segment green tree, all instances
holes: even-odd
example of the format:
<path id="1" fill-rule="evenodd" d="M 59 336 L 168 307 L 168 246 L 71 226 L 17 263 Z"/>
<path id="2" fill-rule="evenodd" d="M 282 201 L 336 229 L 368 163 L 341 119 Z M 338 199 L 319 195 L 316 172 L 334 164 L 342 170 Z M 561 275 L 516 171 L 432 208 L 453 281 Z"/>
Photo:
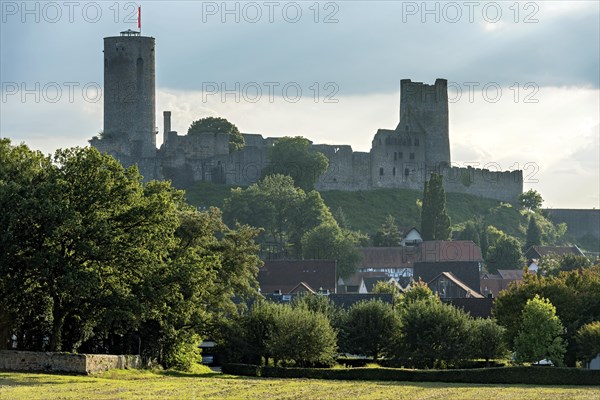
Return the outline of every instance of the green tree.
<path id="1" fill-rule="evenodd" d="M 340 229 L 335 222 L 321 224 L 306 232 L 302 239 L 302 254 L 305 259 L 332 259 L 337 260 L 337 272 L 340 277 L 347 277 L 353 274 L 361 261 L 362 257 L 360 253 L 355 247 L 359 241 L 358 237 L 351 232 Z"/>
<path id="2" fill-rule="evenodd" d="M 522 253 L 520 244 L 515 238 L 505 235 L 498 239 L 488 252 L 486 262 L 488 271 L 495 273 L 499 269 L 520 269 L 524 268 L 526 261 Z"/>
<path id="3" fill-rule="evenodd" d="M 507 348 L 504 337 L 505 333 L 505 328 L 497 324 L 495 320 L 490 319 L 477 318 L 473 320 L 471 329 L 472 337 L 472 342 L 473 356 L 476 358 L 482 358 L 486 360 L 486 366 L 489 366 L 489 361 L 490 359 L 503 357 L 507 353 Z"/>
<path id="4" fill-rule="evenodd" d="M 0 233 L 4 250 L 0 254 L 1 322 L 2 344 L 10 333 L 18 333 L 20 349 L 134 353 L 141 348 L 142 353 L 168 366 L 185 367 L 196 358 L 194 342 L 207 333 L 216 319 L 234 309 L 233 293 L 247 295 L 257 292 L 256 274 L 260 265 L 254 240 L 257 230 L 240 225 L 233 230 L 224 225 L 217 209 L 202 214 L 183 202 L 183 193 L 174 189 L 166 182 L 150 182 L 144 185 L 136 168 L 124 169 L 118 162 L 92 148 L 59 150 L 52 159 L 42 157 L 23 146 L 11 146 L 7 140 L 0 143 L 0 205 L 4 211 L 0 217 Z M 49 337 L 49 346 L 44 346 L 43 337 Z"/>
<path id="5" fill-rule="evenodd" d="M 596 305 L 600 304 L 600 266 L 594 266 L 580 271 L 561 272 L 558 276 L 546 277 L 539 274 L 525 274 L 523 282 L 518 285 L 511 285 L 508 289 L 501 292 L 495 302 L 494 314 L 499 323 L 507 329 L 507 341 L 512 347 L 520 328 L 521 321 L 520 317 L 527 301 L 538 295 L 549 300 L 556 308 L 557 315 L 566 328 L 567 351 L 565 359 L 567 366 L 575 366 L 577 347 L 574 335 L 581 326 L 587 323 L 600 320 L 600 308 Z"/>
<path id="6" fill-rule="evenodd" d="M 396 357 L 404 359 L 407 364 L 417 367 L 442 367 L 451 365 L 468 357 L 471 350 L 470 346 L 471 342 L 470 317 L 461 310 L 452 306 L 436 301 L 424 301 L 420 300 L 408 304 L 401 314 L 401 326 L 399 333 L 398 346 L 396 350 Z"/>
<path id="7" fill-rule="evenodd" d="M 394 304 L 400 304 L 403 298 L 402 293 L 399 287 L 395 284 L 391 282 L 383 281 L 378 281 L 374 286 L 372 291 L 376 294 L 393 294 Z"/>
<path id="8" fill-rule="evenodd" d="M 525 245 L 524 250 L 528 250 L 529 248 L 533 246 L 542 244 L 542 233 L 533 215 L 529 219 L 529 223 L 526 234 L 526 241 Z"/>
<path id="9" fill-rule="evenodd" d="M 419 279 L 418 281 L 412 283 L 407 291 L 402 295 L 402 299 L 401 306 L 405 307 L 417 301 L 440 301 L 438 297 L 433 294 L 433 293 L 426 283 Z"/>
<path id="10" fill-rule="evenodd" d="M 341 206 L 340 206 L 334 211 L 333 215 L 340 228 L 345 229 L 351 229 L 351 227 L 347 217 Z"/>
<path id="11" fill-rule="evenodd" d="M 277 174 L 291 176 L 295 185 L 307 191 L 313 189 L 317 180 L 328 168 L 329 161 L 325 155 L 312 149 L 310 140 L 301 137 L 283 137 L 275 141 L 274 145 L 270 148 L 268 153 L 269 163 L 263 171 L 263 176 L 267 176 Z"/>
<path id="12" fill-rule="evenodd" d="M 299 258 L 302 254 L 301 241 L 304 234 L 311 229 L 323 223 L 336 223 L 330 212 L 317 191 L 306 193 L 301 189 L 295 187 L 292 177 L 281 175 L 271 175 L 245 189 L 237 188 L 232 190 L 230 196 L 225 200 L 223 210 L 225 220 L 231 224 L 237 222 L 265 229 L 261 237 L 262 244 L 275 242 L 278 248 L 274 251 L 287 253 L 289 251 Z"/>
<path id="13" fill-rule="evenodd" d="M 594 358 L 600 354 L 600 321 L 597 321 L 584 325 L 578 330 L 575 338 L 578 348 L 577 354 L 579 359 L 586 363 L 590 362 Z"/>
<path id="14" fill-rule="evenodd" d="M 388 214 L 384 222 L 379 229 L 374 237 L 374 245 L 378 247 L 396 247 L 400 246 L 402 239 L 398 226 L 394 217 L 390 214 Z"/>
<path id="15" fill-rule="evenodd" d="M 398 316 L 394 311 L 390 305 L 378 300 L 372 300 L 368 301 L 362 301 L 355 304 L 350 308 L 346 316 L 342 329 L 344 332 L 344 342 L 342 347 L 345 352 L 370 356 L 375 362 L 381 356 L 387 354 L 395 336 L 400 326 Z"/>
<path id="16" fill-rule="evenodd" d="M 218 117 L 207 117 L 194 121 L 190 126 L 187 133 L 189 135 L 214 134 L 221 133 L 227 133 L 229 136 L 229 152 L 240 150 L 244 148 L 244 138 L 237 127 L 226 119 Z"/>
<path id="17" fill-rule="evenodd" d="M 427 241 L 432 240 L 446 240 L 450 239 L 451 231 L 450 219 L 446 209 L 446 197 L 443 185 L 443 176 L 433 173 L 429 181 L 425 182 L 422 205 L 421 218 L 421 231 L 423 239 Z"/>
<path id="18" fill-rule="evenodd" d="M 480 245 L 481 253 L 483 258 L 486 259 L 489 247 L 489 240 L 487 228 L 486 226 L 482 226 L 482 228 L 479 235 L 480 239 Z"/>
<path id="19" fill-rule="evenodd" d="M 460 240 L 470 240 L 474 242 L 477 246 L 481 246 L 481 240 L 478 227 L 476 223 L 472 221 L 468 221 L 465 225 L 464 229 L 460 232 L 459 237 Z"/>
<path id="20" fill-rule="evenodd" d="M 518 199 L 520 205 L 524 208 L 531 212 L 535 212 L 541 208 L 543 201 L 542 196 L 536 191 L 531 189 L 521 194 Z"/>
<path id="21" fill-rule="evenodd" d="M 566 347 L 565 342 L 562 336 L 564 333 L 564 328 L 560 320 L 556 314 L 556 309 L 548 299 L 541 298 L 537 295 L 532 299 L 527 301 L 523 310 L 522 317 L 521 327 L 518 334 L 515 339 L 516 362 L 536 362 L 546 359 L 550 360 L 555 366 L 562 366 Z"/>
<path id="22" fill-rule="evenodd" d="M 292 363 L 301 367 L 312 366 L 318 364 L 333 365 L 337 349 L 337 340 L 336 333 L 324 313 L 312 311 L 307 308 L 284 305 L 279 307 L 275 315 L 274 328 L 272 334 L 267 340 L 267 347 L 276 361 L 281 361 L 286 365 Z"/>

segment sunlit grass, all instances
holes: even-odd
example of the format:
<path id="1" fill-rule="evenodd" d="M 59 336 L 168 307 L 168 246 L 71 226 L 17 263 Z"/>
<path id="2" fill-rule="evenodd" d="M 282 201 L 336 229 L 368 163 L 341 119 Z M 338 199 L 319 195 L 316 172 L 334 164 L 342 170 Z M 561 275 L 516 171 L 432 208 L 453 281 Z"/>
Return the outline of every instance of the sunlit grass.
<path id="1" fill-rule="evenodd" d="M 86 376 L 28 373 L 14 373 L 0 372 L 0 400 L 66 399 L 286 399 L 407 399 L 500 399 L 504 400 L 523 399 L 541 399 L 600 400 L 600 387 L 559 387 L 516 385 L 481 385 L 437 383 L 330 381 L 322 380 L 247 378 L 212 373 L 204 369 L 188 373 L 169 371 L 131 371 L 115 370 L 96 375 Z"/>

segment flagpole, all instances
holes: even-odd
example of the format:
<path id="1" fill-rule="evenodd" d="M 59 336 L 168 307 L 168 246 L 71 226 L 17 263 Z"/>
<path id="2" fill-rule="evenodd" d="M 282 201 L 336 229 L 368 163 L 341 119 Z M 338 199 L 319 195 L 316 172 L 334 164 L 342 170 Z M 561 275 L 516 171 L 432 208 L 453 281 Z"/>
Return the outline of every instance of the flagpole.
<path id="1" fill-rule="evenodd" d="M 141 35 L 141 6 L 138 6 L 138 28 L 140 33 L 140 37 Z"/>

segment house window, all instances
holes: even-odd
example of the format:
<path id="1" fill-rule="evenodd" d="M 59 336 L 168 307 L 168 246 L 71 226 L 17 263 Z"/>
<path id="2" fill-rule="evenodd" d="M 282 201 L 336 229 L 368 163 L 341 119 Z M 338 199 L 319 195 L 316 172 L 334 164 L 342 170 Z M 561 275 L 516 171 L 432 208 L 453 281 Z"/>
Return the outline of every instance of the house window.
<path id="1" fill-rule="evenodd" d="M 414 139 L 414 144 L 415 146 L 419 146 L 420 142 L 419 144 L 419 139 L 417 138 Z"/>
<path id="2" fill-rule="evenodd" d="M 405 176 L 407 176 L 411 173 L 410 172 L 409 168 L 405 168 L 404 173 Z"/>
<path id="3" fill-rule="evenodd" d="M 403 152 L 399 152 L 398 154 L 398 158 L 401 159 L 403 158 Z"/>
<path id="4" fill-rule="evenodd" d="M 392 172 L 393 172 L 393 176 L 396 176 L 396 169 L 394 166 Z"/>
<path id="5" fill-rule="evenodd" d="M 410 153 L 410 159 L 413 160 L 414 160 L 415 156 L 415 154 L 414 153 Z"/>
<path id="6" fill-rule="evenodd" d="M 381 176 L 385 175 L 384 174 L 384 168 L 382 167 L 380 167 L 379 174 Z"/>
<path id="7" fill-rule="evenodd" d="M 398 160 L 397 159 L 397 152 L 394 152 L 394 161 Z"/>
<path id="8" fill-rule="evenodd" d="M 409 127 L 407 124 L 405 127 L 406 132 L 407 131 L 409 131 Z"/>

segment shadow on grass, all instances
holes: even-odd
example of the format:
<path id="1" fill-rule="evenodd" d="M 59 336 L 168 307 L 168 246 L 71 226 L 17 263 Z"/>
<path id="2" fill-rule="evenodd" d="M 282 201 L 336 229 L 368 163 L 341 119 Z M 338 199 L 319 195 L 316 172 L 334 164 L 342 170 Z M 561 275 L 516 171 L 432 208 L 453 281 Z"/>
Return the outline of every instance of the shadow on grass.
<path id="1" fill-rule="evenodd" d="M 56 385 L 71 384 L 75 382 L 81 382 L 81 379 L 56 379 L 54 380 L 50 377 L 69 377 L 86 379 L 86 375 L 77 374 L 65 372 L 54 372 L 32 371 L 16 371 L 14 372 L 0 372 L 0 387 L 5 386 L 9 387 L 24 386 Z"/>

